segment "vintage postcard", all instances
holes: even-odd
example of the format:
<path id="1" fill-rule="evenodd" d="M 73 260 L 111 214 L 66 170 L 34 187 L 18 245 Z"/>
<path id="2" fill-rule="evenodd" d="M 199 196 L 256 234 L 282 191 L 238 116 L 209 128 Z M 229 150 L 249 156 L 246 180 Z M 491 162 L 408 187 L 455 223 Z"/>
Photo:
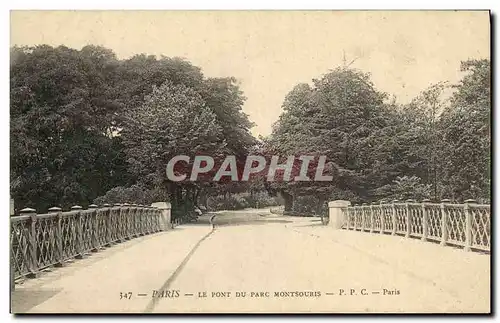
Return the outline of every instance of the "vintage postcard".
<path id="1" fill-rule="evenodd" d="M 278 11 L 11 11 L 10 15 L 10 307 L 13 314 L 68 313 L 200 314 L 213 313 L 319 313 L 342 314 L 377 313 L 491 313 L 491 65 L 490 50 L 491 16 L 490 11 Z"/>

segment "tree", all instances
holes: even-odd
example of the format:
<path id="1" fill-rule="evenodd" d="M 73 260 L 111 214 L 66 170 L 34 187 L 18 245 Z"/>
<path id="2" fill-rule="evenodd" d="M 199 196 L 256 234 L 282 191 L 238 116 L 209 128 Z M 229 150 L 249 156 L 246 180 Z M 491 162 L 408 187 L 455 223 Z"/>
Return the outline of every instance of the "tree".
<path id="1" fill-rule="evenodd" d="M 370 80 L 369 75 L 346 67 L 338 67 L 320 78 L 313 80 L 313 86 L 302 84 L 298 85 L 286 96 L 283 106 L 284 111 L 275 125 L 271 136 L 267 139 L 269 150 L 280 155 L 326 155 L 328 162 L 326 172 L 334 178 L 332 182 L 296 182 L 273 184 L 275 189 L 285 195 L 285 201 L 291 196 L 299 194 L 314 195 L 320 197 L 319 205 L 328 198 L 368 198 L 376 185 L 369 178 L 369 170 L 373 162 L 369 152 L 371 147 L 369 138 L 378 130 L 387 125 L 384 102 L 386 94 L 376 90 Z"/>
<path id="2" fill-rule="evenodd" d="M 444 92 L 449 86 L 442 82 L 432 85 L 422 92 L 408 105 L 404 107 L 403 114 L 406 114 L 408 122 L 414 130 L 417 139 L 414 143 L 413 147 L 407 147 L 417 155 L 420 163 L 416 169 L 415 173 L 427 183 L 431 184 L 434 199 L 438 200 L 440 194 L 438 191 L 440 186 L 439 175 L 442 171 L 438 154 L 442 147 L 442 140 L 440 139 L 439 126 L 440 116 L 446 106 L 446 102 L 443 98 Z"/>
<path id="3" fill-rule="evenodd" d="M 390 197 L 400 200 L 404 201 L 408 199 L 412 199 L 421 200 L 429 198 L 431 194 L 432 188 L 432 184 L 425 184 L 421 183 L 421 179 L 415 176 L 404 176 L 400 177 L 398 176 L 394 181 L 392 187 L 392 191 Z"/>
<path id="4" fill-rule="evenodd" d="M 121 61 L 116 73 L 118 81 L 115 86 L 116 90 L 120 94 L 118 101 L 123 110 L 139 107 L 143 102 L 146 96 L 151 93 L 154 86 L 158 87 L 168 81 L 175 85 L 182 84 L 188 87 L 195 88 L 201 87 L 203 83 L 203 75 L 200 68 L 181 58 L 171 58 L 162 56 L 158 59 L 155 55 L 138 54 L 128 59 Z"/>
<path id="5" fill-rule="evenodd" d="M 128 182 L 129 176 L 125 173 L 124 161 L 121 153 L 120 140 L 111 136 L 116 126 L 116 116 L 120 109 L 116 102 L 117 94 L 112 91 L 116 80 L 115 71 L 119 63 L 111 50 L 95 46 L 86 46 L 79 51 L 62 46 L 55 48 L 45 45 L 32 47 L 15 47 L 11 49 L 10 83 L 11 89 L 11 160 L 11 193 L 17 205 L 34 207 L 42 211 L 54 205 L 66 207 L 76 204 L 86 205 L 96 197 L 110 188 Z"/>
<path id="6" fill-rule="evenodd" d="M 215 115 L 205 103 L 200 94 L 193 89 L 182 84 L 175 85 L 168 81 L 159 87 L 153 87 L 152 93 L 146 96 L 143 104 L 136 109 L 130 110 L 127 115 L 127 125 L 121 132 L 130 169 L 147 187 L 156 188 L 164 188 L 172 205 L 172 209 L 176 211 L 190 203 L 194 203 L 196 191 L 196 186 L 189 181 L 175 182 L 168 180 L 166 176 L 166 166 L 173 157 L 180 155 L 186 155 L 190 157 L 190 161 L 178 171 L 189 174 L 195 155 L 210 152 L 214 154 L 224 148 L 226 144 L 222 137 L 222 128 L 217 124 Z M 186 209 L 182 211 L 190 211 Z"/>
<path id="7" fill-rule="evenodd" d="M 86 205 L 97 197 L 116 187 L 114 191 L 136 187 L 159 191 L 167 189 L 152 175 L 160 166 L 139 158 L 135 150 L 159 148 L 163 146 L 141 147 L 142 141 L 136 141 L 137 147 L 131 146 L 131 138 L 136 130 L 143 130 L 137 133 L 148 137 L 155 145 L 161 142 L 182 142 L 183 125 L 190 125 L 193 116 L 205 118 L 209 115 L 214 118 L 213 123 L 221 131 L 216 137 L 207 141 L 222 148 L 212 151 L 208 145 L 184 147 L 192 154 L 201 153 L 195 149 L 204 149 L 210 154 L 222 155 L 233 154 L 241 159 L 255 142 L 249 130 L 253 125 L 241 109 L 245 99 L 234 78 L 204 78 L 200 68 L 183 59 L 140 54 L 125 60 L 118 60 L 111 50 L 98 46 L 89 45 L 80 50 L 43 45 L 32 47 L 12 47 L 11 52 L 11 191 L 17 205 L 30 206 L 42 210 L 54 205 L 66 207 L 76 204 Z M 177 139 L 172 140 L 154 117 L 148 116 L 144 120 L 133 118 L 148 114 L 144 104 L 147 97 L 150 108 L 154 100 L 161 100 L 156 92 L 151 98 L 153 89 L 161 88 L 196 111 L 186 111 L 184 106 L 178 112 L 176 104 L 170 119 L 180 122 L 172 128 Z M 161 178 L 165 177 L 166 162 L 153 154 L 148 161 L 161 163 Z M 206 183 L 190 183 L 197 195 L 203 188 L 215 189 Z M 184 133 L 190 140 L 203 133 L 203 128 L 200 133 Z M 220 188 L 230 189 L 228 183 L 220 183 Z M 164 148 L 182 148 L 174 143 Z M 167 90 L 178 91 L 181 98 Z"/>
<path id="8" fill-rule="evenodd" d="M 452 96 L 450 106 L 443 112 L 441 123 L 441 133 L 444 143 L 440 158 L 444 161 L 443 170 L 443 181 L 447 194 L 454 199 L 478 198 L 488 201 L 491 193 L 490 187 L 491 181 L 490 165 L 491 161 L 491 131 L 490 127 L 491 117 L 491 81 L 490 60 L 468 60 L 461 63 L 461 70 L 467 74 L 455 87 L 456 91 Z"/>

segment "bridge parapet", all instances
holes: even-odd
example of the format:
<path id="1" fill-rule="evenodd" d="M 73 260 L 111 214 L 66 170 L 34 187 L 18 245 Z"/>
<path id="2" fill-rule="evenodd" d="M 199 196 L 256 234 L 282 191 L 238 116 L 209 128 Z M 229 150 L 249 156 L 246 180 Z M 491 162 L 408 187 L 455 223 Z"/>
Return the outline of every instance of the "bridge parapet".
<path id="1" fill-rule="evenodd" d="M 161 211 L 160 225 L 162 230 L 167 230 L 172 228 L 173 226 L 171 219 L 171 204 L 168 202 L 157 202 L 150 205 L 153 207 L 155 207 Z"/>
<path id="2" fill-rule="evenodd" d="M 491 245 L 491 222 L 490 205 L 478 204 L 473 200 L 468 200 L 461 204 L 455 204 L 446 199 L 438 203 L 431 203 L 428 199 L 419 203 L 414 200 L 408 200 L 403 202 L 395 200 L 391 202 L 382 202 L 378 204 L 351 206 L 347 205 L 341 206 L 333 202 L 329 203 L 330 224 L 337 229 L 351 230 L 383 234 L 400 235 L 410 238 L 419 238 L 424 241 L 430 241 L 439 242 L 442 246 L 450 245 L 463 247 L 465 251 L 475 250 L 490 251 Z"/>
<path id="3" fill-rule="evenodd" d="M 335 200 L 337 201 L 332 201 L 328 203 L 329 211 L 329 225 L 335 228 L 335 229 L 339 229 L 342 228 L 346 220 L 345 215 L 346 214 L 342 211 L 347 207 L 351 205 L 352 204 L 348 201 L 342 200 Z"/>
<path id="4" fill-rule="evenodd" d="M 86 254 L 98 251 L 104 247 L 140 236 L 154 233 L 168 229 L 164 222 L 166 218 L 163 210 L 155 207 L 124 204 L 116 204 L 112 206 L 106 204 L 101 207 L 90 205 L 88 209 L 84 209 L 80 206 L 73 206 L 70 211 L 63 212 L 59 207 L 51 207 L 46 214 L 37 214 L 36 210 L 27 208 L 20 211 L 21 215 L 10 217 L 11 275 L 12 279 L 24 277 L 35 277 L 40 270 L 52 266 L 61 266 L 71 258 L 81 258 Z"/>

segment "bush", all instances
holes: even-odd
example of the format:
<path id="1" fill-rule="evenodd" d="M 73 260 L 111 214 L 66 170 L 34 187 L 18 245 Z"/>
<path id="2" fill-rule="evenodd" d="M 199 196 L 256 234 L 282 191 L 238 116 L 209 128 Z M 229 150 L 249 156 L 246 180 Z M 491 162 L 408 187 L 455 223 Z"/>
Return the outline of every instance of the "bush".
<path id="1" fill-rule="evenodd" d="M 280 205 L 276 198 L 272 197 L 267 194 L 267 192 L 260 192 L 256 193 L 252 194 L 254 195 L 246 194 L 242 194 L 245 199 L 250 207 L 255 208 L 263 208 L 271 206 L 276 206 Z"/>
<path id="2" fill-rule="evenodd" d="M 208 209 L 213 211 L 226 210 L 239 210 L 243 209 L 247 207 L 246 201 L 243 199 L 239 199 L 232 195 L 228 197 L 222 195 L 214 197 L 210 197 L 208 200 Z"/>
<path id="3" fill-rule="evenodd" d="M 310 216 L 323 214 L 327 213 L 327 202 L 320 203 L 320 200 L 316 197 L 312 195 L 308 196 L 297 196 L 295 197 L 291 215 L 297 215 Z"/>
<path id="4" fill-rule="evenodd" d="M 393 181 L 392 188 L 393 193 L 392 197 L 400 200 L 413 199 L 420 200 L 431 197 L 432 184 L 423 184 L 422 179 L 416 176 L 404 176 L 400 177 L 398 176 L 396 180 Z"/>
<path id="5" fill-rule="evenodd" d="M 148 189 L 140 185 L 135 184 L 129 187 L 121 187 L 123 186 L 116 187 L 106 192 L 106 194 L 95 199 L 94 203 L 98 205 L 106 204 L 123 203 L 150 205 L 155 202 L 163 201 L 167 201 L 165 192 L 159 189 Z"/>
<path id="6" fill-rule="evenodd" d="M 213 197 L 209 197 L 208 202 L 208 209 L 213 211 L 224 210 L 239 210 L 247 208 L 262 208 L 271 206 L 275 206 L 279 205 L 276 199 L 270 196 L 265 192 L 261 192 L 251 195 L 249 193 L 233 194 L 228 197 L 223 195 Z"/>

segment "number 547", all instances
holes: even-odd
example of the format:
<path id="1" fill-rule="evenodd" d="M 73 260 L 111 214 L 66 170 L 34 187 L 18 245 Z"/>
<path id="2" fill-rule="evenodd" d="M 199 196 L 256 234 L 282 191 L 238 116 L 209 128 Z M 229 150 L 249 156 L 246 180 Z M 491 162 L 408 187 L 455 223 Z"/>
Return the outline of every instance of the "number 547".
<path id="1" fill-rule="evenodd" d="M 120 292 L 120 300 L 123 299 L 131 299 L 132 293 L 133 292 Z"/>

